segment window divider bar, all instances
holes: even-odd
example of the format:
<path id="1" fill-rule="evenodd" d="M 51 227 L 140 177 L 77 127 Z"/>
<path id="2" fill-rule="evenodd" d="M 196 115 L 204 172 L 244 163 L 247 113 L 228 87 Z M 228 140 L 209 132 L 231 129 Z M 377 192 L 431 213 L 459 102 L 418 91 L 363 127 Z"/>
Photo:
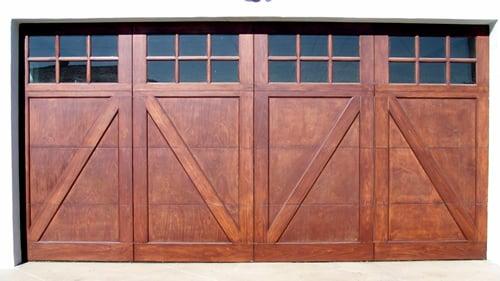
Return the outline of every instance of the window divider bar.
<path id="1" fill-rule="evenodd" d="M 175 83 L 179 83 L 179 34 L 175 34 L 174 46 L 175 52 L 175 56 L 174 73 Z"/>
<path id="2" fill-rule="evenodd" d="M 296 82 L 299 83 L 301 82 L 301 72 L 300 57 L 301 53 L 300 46 L 300 35 L 298 34 L 296 34 Z"/>
<path id="3" fill-rule="evenodd" d="M 420 84 L 420 67 L 419 63 L 420 57 L 420 38 L 417 34 L 415 37 L 415 82 L 417 85 Z"/>
<path id="4" fill-rule="evenodd" d="M 207 82 L 210 83 L 212 79 L 211 76 L 211 34 L 207 34 L 207 51 L 206 49 L 207 55 L 207 64 L 206 64 Z"/>
<path id="5" fill-rule="evenodd" d="M 328 83 L 333 83 L 333 64 L 332 60 L 333 54 L 333 48 L 332 35 L 328 33 L 327 42 L 328 61 L 328 69 L 327 71 L 328 75 L 327 79 Z"/>
<path id="6" fill-rule="evenodd" d="M 87 60 L 86 69 L 86 82 L 89 83 L 91 82 L 91 59 L 90 61 L 91 53 L 91 44 L 90 35 L 87 35 L 86 38 L 86 62 Z"/>
<path id="7" fill-rule="evenodd" d="M 60 49 L 60 39 L 59 35 L 56 35 L 55 38 L 55 83 L 59 83 L 60 81 L 60 67 L 59 63 Z"/>
<path id="8" fill-rule="evenodd" d="M 446 36 L 445 39 L 445 54 L 446 58 L 445 71 L 445 82 L 448 86 L 450 83 L 450 79 L 451 81 L 450 75 L 451 77 L 450 70 L 450 62 L 451 44 L 450 40 L 451 42 L 450 36 Z"/>

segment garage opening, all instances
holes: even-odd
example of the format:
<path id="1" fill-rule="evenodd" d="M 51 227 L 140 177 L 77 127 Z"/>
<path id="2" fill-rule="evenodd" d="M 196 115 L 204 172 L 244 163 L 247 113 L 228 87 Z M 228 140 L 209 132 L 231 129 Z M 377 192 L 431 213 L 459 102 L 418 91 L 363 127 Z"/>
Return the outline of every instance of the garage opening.
<path id="1" fill-rule="evenodd" d="M 283 261 L 485 259 L 486 249 L 488 117 L 488 28 L 479 26 L 306 23 L 218 23 L 185 23 L 21 25 L 21 34 L 24 45 L 25 189 L 27 252 L 29 260 L 149 261 Z"/>

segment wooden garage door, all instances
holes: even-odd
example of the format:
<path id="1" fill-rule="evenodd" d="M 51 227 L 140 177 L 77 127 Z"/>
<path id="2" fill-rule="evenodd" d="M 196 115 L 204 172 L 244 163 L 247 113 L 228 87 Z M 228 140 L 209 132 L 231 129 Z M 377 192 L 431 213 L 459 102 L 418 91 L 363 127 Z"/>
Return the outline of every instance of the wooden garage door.
<path id="1" fill-rule="evenodd" d="M 485 257 L 486 233 L 488 81 L 488 38 L 483 29 L 436 26 L 432 29 L 413 26 L 310 24 L 181 24 L 74 25 L 62 28 L 55 26 L 30 26 L 22 31 L 25 47 L 25 111 L 26 222 L 28 260 L 201 261 L 311 261 L 413 259 L 477 259 Z"/>
<path id="2" fill-rule="evenodd" d="M 253 170 L 252 135 L 253 111 L 253 85 L 252 34 L 224 33 L 224 29 L 218 29 L 216 33 L 196 29 L 196 32 L 174 30 L 163 27 L 136 29 L 134 36 L 134 217 L 135 261 L 233 261 L 252 260 L 253 214 Z M 157 73 L 154 64 L 162 64 Z"/>
<path id="3" fill-rule="evenodd" d="M 431 259 L 484 258 L 486 250 L 487 143 L 488 95 L 488 40 L 486 36 L 471 36 L 460 32 L 436 28 L 432 33 L 414 30 L 403 35 L 377 36 L 375 40 L 375 60 L 377 85 L 375 91 L 376 203 L 376 211 L 374 231 L 375 259 Z"/>
<path id="4" fill-rule="evenodd" d="M 372 243 L 373 146 L 372 75 L 373 37 L 354 34 L 336 34 L 326 33 L 313 35 L 303 34 L 283 34 L 255 35 L 255 71 L 256 75 L 255 102 L 255 229 L 256 236 L 255 260 L 370 260 L 373 254 Z"/>
<path id="5" fill-rule="evenodd" d="M 26 166 L 26 220 L 29 260 L 118 260 L 125 261 L 133 259 L 132 155 L 131 53 L 132 37 L 119 29 L 110 34 L 110 30 L 89 29 L 90 33 L 55 31 L 48 33 L 35 30 L 25 37 L 25 124 Z"/>

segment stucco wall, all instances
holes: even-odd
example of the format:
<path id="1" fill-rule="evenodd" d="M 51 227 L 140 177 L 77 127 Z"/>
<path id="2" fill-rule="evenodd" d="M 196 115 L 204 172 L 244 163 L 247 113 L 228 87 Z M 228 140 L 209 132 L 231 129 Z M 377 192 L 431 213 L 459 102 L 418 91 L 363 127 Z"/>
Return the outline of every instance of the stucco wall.
<path id="1" fill-rule="evenodd" d="M 11 267 L 20 261 L 18 199 L 18 189 L 16 177 L 17 154 L 16 150 L 18 140 L 15 133 L 16 100 L 17 96 L 17 66 L 16 62 L 17 50 L 17 24 L 21 22 L 40 21 L 125 21 L 222 20 L 292 20 L 315 21 L 393 22 L 443 23 L 461 23 L 490 24 L 500 16 L 500 12 L 496 7 L 496 2 L 491 0 L 457 1 L 420 0 L 414 4 L 398 0 L 359 1 L 289 0 L 262 0 L 257 2 L 246 0 L 208 0 L 156 1 L 151 0 L 131 1 L 99 1 L 95 0 L 79 1 L 48 0 L 40 1 L 14 1 L 3 4 L 0 13 L 0 212 L 0 267 Z M 500 76 L 500 34 L 497 27 L 491 34 L 490 81 L 490 146 L 488 259 L 500 263 L 500 106 L 500 81 L 494 78 Z"/>

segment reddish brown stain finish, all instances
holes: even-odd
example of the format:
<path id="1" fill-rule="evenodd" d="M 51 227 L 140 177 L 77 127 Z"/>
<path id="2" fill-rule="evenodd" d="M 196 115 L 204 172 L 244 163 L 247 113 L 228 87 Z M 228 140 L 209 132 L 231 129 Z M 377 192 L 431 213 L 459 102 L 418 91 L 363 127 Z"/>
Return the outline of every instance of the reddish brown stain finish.
<path id="1" fill-rule="evenodd" d="M 201 24 L 188 25 L 139 24 L 118 26 L 118 83 L 71 83 L 25 84 L 26 205 L 29 260 L 178 261 L 349 261 L 372 260 L 484 259 L 486 250 L 488 119 L 488 36 L 476 36 L 476 85 L 397 85 L 388 83 L 388 36 L 362 30 L 359 43 L 360 83 L 327 83 L 268 83 L 268 27 L 239 24 L 231 28 Z M 239 83 L 147 83 L 147 33 L 194 33 L 226 32 L 239 34 L 239 54 L 230 58 L 238 60 Z M 98 28 L 82 28 L 88 32 L 103 32 Z M 190 60 L 205 59 L 210 56 L 186 58 Z"/>

